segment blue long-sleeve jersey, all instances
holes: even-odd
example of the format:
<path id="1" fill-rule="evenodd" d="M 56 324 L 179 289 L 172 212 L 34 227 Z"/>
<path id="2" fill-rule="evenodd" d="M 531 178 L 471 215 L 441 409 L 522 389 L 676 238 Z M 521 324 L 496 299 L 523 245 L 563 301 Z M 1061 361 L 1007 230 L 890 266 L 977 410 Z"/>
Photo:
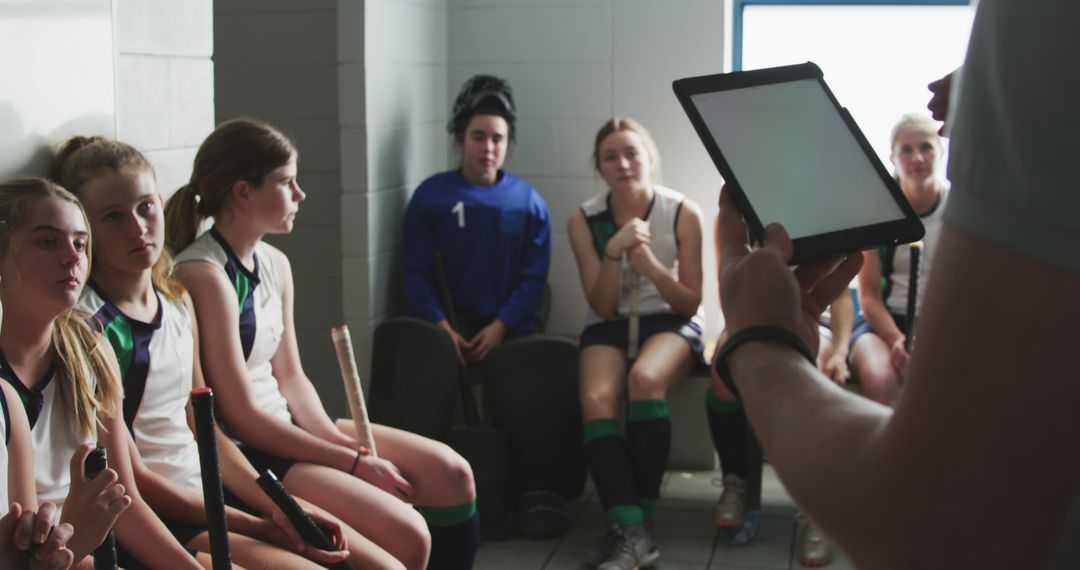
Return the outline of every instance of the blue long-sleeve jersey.
<path id="1" fill-rule="evenodd" d="M 456 170 L 433 175 L 418 187 L 406 210 L 402 246 L 402 267 L 405 292 L 410 312 L 417 317 L 436 323 L 447 318 L 440 304 L 434 275 L 433 258 L 436 249 L 442 252 L 447 283 L 457 314 L 472 319 L 501 319 L 514 334 L 524 334 L 536 330 L 536 315 L 546 282 L 551 252 L 551 228 L 549 211 L 539 192 L 523 179 L 505 172 L 495 185 L 488 187 L 472 185 Z"/>

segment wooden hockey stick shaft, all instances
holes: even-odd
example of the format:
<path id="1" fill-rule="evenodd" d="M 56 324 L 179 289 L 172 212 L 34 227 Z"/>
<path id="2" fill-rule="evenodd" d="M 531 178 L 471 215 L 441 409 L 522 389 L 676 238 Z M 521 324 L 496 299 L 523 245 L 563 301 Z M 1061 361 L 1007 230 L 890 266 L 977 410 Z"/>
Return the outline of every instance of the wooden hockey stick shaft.
<path id="1" fill-rule="evenodd" d="M 632 360 L 636 358 L 638 354 L 640 345 L 640 276 L 636 271 L 631 271 L 629 278 L 629 309 L 628 334 L 627 357 Z"/>
<path id="2" fill-rule="evenodd" d="M 352 417 L 360 444 L 369 448 L 373 456 L 377 456 L 376 444 L 372 434 L 367 410 L 360 379 L 351 342 L 351 338 L 347 326 L 343 325 L 339 328 L 332 328 L 331 333 L 349 404 Z"/>

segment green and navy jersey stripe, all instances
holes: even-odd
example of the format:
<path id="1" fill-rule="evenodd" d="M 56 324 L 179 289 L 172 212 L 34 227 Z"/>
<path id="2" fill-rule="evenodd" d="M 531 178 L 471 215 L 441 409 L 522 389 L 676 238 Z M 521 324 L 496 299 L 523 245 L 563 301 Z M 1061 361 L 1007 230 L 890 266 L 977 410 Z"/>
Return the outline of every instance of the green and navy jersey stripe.
<path id="1" fill-rule="evenodd" d="M 33 390 L 27 387 L 15 373 L 2 352 L 0 352 L 0 376 L 15 388 L 26 411 L 30 427 L 34 427 L 44 407 L 45 403 L 43 392 L 52 380 L 55 371 L 52 362 L 42 379 Z"/>
<path id="2" fill-rule="evenodd" d="M 597 253 L 602 258 L 605 254 L 607 242 L 616 234 L 620 227 L 615 224 L 612 214 L 611 201 L 611 195 L 610 190 L 605 197 L 606 208 L 591 215 L 582 207 L 582 212 L 585 216 L 589 228 L 592 234 Z M 655 193 L 647 210 L 641 219 L 648 220 L 656 200 Z"/>
<path id="3" fill-rule="evenodd" d="M 150 367 L 149 345 L 154 334 L 161 326 L 162 302 L 160 295 L 155 291 L 158 303 L 158 310 L 152 323 L 141 322 L 126 315 L 110 301 L 99 287 L 92 280 L 88 284 L 104 303 L 94 316 L 93 321 L 100 327 L 102 332 L 114 350 L 120 369 L 124 392 L 124 421 L 131 430 L 145 391 Z"/>
<path id="4" fill-rule="evenodd" d="M 211 235 L 226 253 L 227 261 L 224 268 L 230 281 L 234 286 L 237 296 L 240 311 L 239 320 L 239 329 L 244 358 L 246 360 L 250 356 L 256 335 L 256 317 L 254 305 L 254 290 L 260 284 L 259 273 L 259 259 L 253 252 L 254 269 L 250 271 L 242 264 L 236 254 L 216 228 L 212 227 L 209 231 Z"/>

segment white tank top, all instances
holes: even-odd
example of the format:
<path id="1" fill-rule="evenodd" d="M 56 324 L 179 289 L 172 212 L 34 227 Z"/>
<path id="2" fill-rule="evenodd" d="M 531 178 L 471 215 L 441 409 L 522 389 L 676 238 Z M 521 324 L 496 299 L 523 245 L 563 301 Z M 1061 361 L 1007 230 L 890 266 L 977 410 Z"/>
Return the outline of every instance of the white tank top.
<path id="1" fill-rule="evenodd" d="M 649 224 L 651 240 L 649 248 L 662 265 L 673 270 L 678 276 L 678 261 L 679 245 L 677 235 L 677 226 L 685 196 L 677 191 L 655 184 L 653 200 L 644 218 Z M 602 258 L 607 241 L 620 229 L 615 225 L 610 209 L 610 191 L 586 201 L 581 208 L 593 238 L 598 253 Z M 671 313 L 672 309 L 649 279 L 642 277 L 640 281 L 639 298 L 639 315 Z M 629 314 L 629 294 L 632 271 L 625 256 L 623 255 L 621 287 L 618 315 L 626 318 Z M 586 326 L 604 321 L 590 307 L 586 320 Z M 703 320 L 702 309 L 699 305 L 698 313 L 692 318 L 700 324 Z"/>
<path id="2" fill-rule="evenodd" d="M 280 392 L 270 361 L 277 352 L 283 332 L 283 291 L 278 270 L 275 264 L 275 253 L 269 245 L 259 241 L 254 254 L 255 264 L 253 272 L 246 269 L 230 247 L 214 227 L 200 236 L 177 256 L 176 264 L 195 261 L 206 261 L 220 268 L 237 291 L 237 304 L 240 323 L 238 332 L 247 366 L 249 380 L 255 406 L 286 422 L 292 421 L 287 402 Z M 207 383 L 212 386 L 213 378 L 207 378 Z"/>
<path id="3" fill-rule="evenodd" d="M 77 308 L 94 316 L 113 348 L 120 366 L 125 397 L 124 406 L 124 420 L 131 432 L 142 460 L 150 470 L 177 484 L 201 493 L 201 474 L 197 445 L 187 421 L 186 408 L 192 387 L 194 341 L 190 316 L 181 301 L 170 301 L 158 294 L 159 312 L 153 323 L 141 322 L 124 314 L 91 282 L 83 292 Z"/>
<path id="4" fill-rule="evenodd" d="M 943 215 L 948 192 L 946 191 L 931 211 L 921 218 L 926 233 L 922 239 L 923 245 L 920 256 L 918 283 L 918 290 L 916 294 L 916 315 L 920 314 L 926 287 L 931 273 L 937 245 L 943 225 Z M 890 312 L 897 315 L 906 315 L 908 299 L 910 268 L 911 264 L 910 245 L 900 245 L 895 248 L 892 264 L 891 286 L 886 304 Z"/>
<path id="5" fill-rule="evenodd" d="M 96 442 L 96 433 L 78 437 L 69 419 L 68 412 L 57 391 L 58 380 L 52 368 L 48 370 L 44 379 L 33 389 L 28 388 L 15 374 L 2 354 L 0 354 L 0 375 L 14 387 L 25 407 L 30 424 L 33 448 L 36 491 L 39 502 L 53 502 L 61 509 L 69 491 L 70 483 L 70 459 L 80 444 Z"/>

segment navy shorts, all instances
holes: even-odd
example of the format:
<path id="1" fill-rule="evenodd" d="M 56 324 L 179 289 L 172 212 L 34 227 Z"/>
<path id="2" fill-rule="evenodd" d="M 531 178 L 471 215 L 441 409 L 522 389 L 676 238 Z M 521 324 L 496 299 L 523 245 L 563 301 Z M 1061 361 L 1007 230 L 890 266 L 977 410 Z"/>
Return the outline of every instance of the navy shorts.
<path id="1" fill-rule="evenodd" d="M 849 342 L 849 360 L 854 348 L 855 344 L 859 337 L 864 334 L 874 332 L 869 323 L 860 313 L 853 324 L 853 330 L 851 338 Z M 890 313 L 894 321 L 901 331 L 907 331 L 906 317 L 894 313 Z"/>
<path id="2" fill-rule="evenodd" d="M 245 444 L 237 444 L 240 450 L 260 475 L 267 469 L 272 470 L 279 480 L 283 480 L 289 470 L 296 462 L 269 454 Z"/>
<path id="3" fill-rule="evenodd" d="M 639 343 L 643 346 L 648 339 L 657 334 L 669 332 L 677 334 L 688 343 L 695 363 L 704 363 L 704 347 L 702 327 L 691 319 L 673 314 L 642 315 L 639 322 Z M 580 339 L 581 348 L 596 345 L 606 345 L 624 349 L 628 344 L 629 321 L 626 317 L 593 324 L 585 328 Z"/>

